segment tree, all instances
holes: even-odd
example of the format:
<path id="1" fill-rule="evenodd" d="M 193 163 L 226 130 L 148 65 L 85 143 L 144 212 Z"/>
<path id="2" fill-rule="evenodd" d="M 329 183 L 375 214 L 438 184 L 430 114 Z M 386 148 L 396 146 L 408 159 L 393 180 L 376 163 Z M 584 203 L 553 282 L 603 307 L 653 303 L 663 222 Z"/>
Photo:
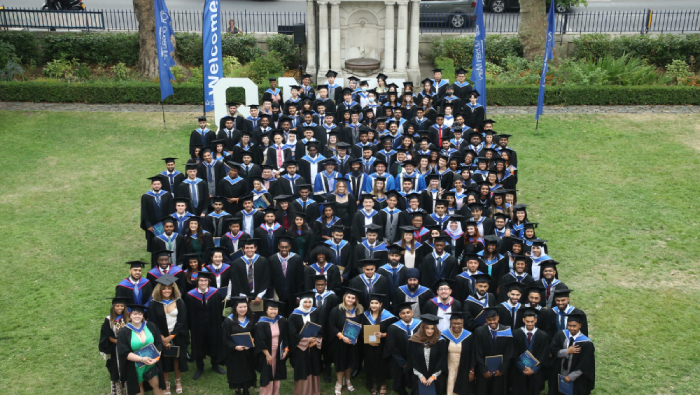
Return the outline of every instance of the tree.
<path id="1" fill-rule="evenodd" d="M 156 48 L 154 6 L 153 0 L 133 0 L 135 15 L 139 25 L 139 29 L 138 33 L 139 39 L 139 66 L 141 74 L 146 77 L 155 78 L 159 76 L 158 63 Z"/>
<path id="2" fill-rule="evenodd" d="M 533 60 L 538 56 L 544 56 L 546 41 L 547 17 L 547 6 L 551 0 L 520 0 L 520 10 L 519 41 L 523 47 L 524 57 L 529 60 Z M 555 0 L 555 4 L 558 13 L 567 10 L 569 6 L 587 5 L 587 0 Z"/>

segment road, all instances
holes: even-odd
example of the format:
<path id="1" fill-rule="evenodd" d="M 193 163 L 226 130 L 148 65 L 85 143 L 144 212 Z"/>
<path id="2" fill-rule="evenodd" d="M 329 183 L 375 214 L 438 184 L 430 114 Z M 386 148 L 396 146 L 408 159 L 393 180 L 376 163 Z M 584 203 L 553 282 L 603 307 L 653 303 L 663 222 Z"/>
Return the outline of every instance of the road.
<path id="1" fill-rule="evenodd" d="M 622 11 L 650 9 L 659 10 L 680 10 L 697 9 L 699 5 L 697 0 L 617 0 L 613 1 L 599 0 L 589 0 L 589 7 L 575 7 L 571 10 L 575 12 L 584 11 Z M 246 10 L 252 12 L 270 11 L 281 12 L 306 12 L 306 0 L 285 0 L 279 1 L 271 0 L 249 1 L 221 0 L 222 11 L 241 11 Z M 133 9 L 133 0 L 84 0 L 87 9 Z M 204 2 L 200 0 L 165 0 L 169 10 L 201 10 Z M 29 3 L 25 0 L 0 0 L 0 5 L 10 8 L 20 8 L 24 7 L 39 8 L 43 4 L 43 0 L 34 0 Z"/>

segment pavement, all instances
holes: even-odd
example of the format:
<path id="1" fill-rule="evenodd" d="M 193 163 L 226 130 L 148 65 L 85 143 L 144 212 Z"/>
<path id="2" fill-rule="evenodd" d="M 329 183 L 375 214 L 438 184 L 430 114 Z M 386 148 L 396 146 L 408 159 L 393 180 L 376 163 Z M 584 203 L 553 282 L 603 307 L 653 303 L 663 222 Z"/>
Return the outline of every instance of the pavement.
<path id="1" fill-rule="evenodd" d="M 164 111 L 170 113 L 201 113 L 202 105 L 164 105 L 166 106 L 147 104 L 95 104 L 73 103 L 40 103 L 18 102 L 0 102 L 0 111 L 47 111 L 80 112 L 149 112 L 158 113 Z M 700 113 L 700 106 L 690 105 L 640 105 L 638 106 L 544 106 L 544 114 L 683 114 Z M 512 115 L 535 114 L 537 106 L 488 106 L 489 115 Z"/>

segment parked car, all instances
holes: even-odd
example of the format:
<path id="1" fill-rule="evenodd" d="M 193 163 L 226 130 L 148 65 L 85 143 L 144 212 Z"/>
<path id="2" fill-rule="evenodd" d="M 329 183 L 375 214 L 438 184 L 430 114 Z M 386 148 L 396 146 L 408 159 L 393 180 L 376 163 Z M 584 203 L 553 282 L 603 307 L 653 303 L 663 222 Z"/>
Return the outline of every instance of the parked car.
<path id="1" fill-rule="evenodd" d="M 490 11 L 494 13 L 501 13 L 512 10 L 519 10 L 520 7 L 519 0 L 484 0 L 484 9 Z M 555 2 L 555 11 L 558 13 L 564 13 L 569 12 L 570 6 L 561 4 Z M 546 3 L 548 12 L 550 6 L 550 2 L 548 0 Z"/>
<path id="2" fill-rule="evenodd" d="M 474 22 L 475 18 L 474 10 L 475 6 L 475 1 L 469 0 L 422 0 L 420 3 L 420 20 L 421 24 L 425 24 L 446 26 L 454 28 L 462 28 L 472 26 Z"/>

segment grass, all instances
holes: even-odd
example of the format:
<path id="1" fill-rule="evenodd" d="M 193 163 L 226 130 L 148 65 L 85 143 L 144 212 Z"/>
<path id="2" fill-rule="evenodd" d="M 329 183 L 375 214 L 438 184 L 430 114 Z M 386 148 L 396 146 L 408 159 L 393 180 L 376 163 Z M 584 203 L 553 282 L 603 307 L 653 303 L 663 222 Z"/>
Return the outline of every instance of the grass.
<path id="1" fill-rule="evenodd" d="M 684 115 L 546 115 L 536 137 L 531 116 L 498 116 L 497 130 L 513 133 L 512 144 L 520 157 L 520 201 L 529 204 L 531 220 L 542 223 L 537 235 L 550 241 L 551 255 L 559 261 L 563 280 L 574 290 L 571 303 L 586 310 L 597 351 L 597 394 L 694 394 L 700 371 L 698 317 L 700 208 L 698 203 L 700 162 L 700 114 Z M 124 261 L 148 258 L 139 224 L 139 198 L 149 188 L 146 178 L 161 170 L 160 158 L 173 155 L 183 158 L 194 114 L 167 114 L 169 129 L 163 132 L 160 114 L 26 112 L 1 112 L 0 163 L 3 173 L 0 207 L 4 237 L 0 243 L 1 266 L 10 278 L 0 290 L 0 391 L 4 394 L 108 394 L 108 376 L 97 350 L 98 330 L 110 305 L 106 298 L 127 271 Z M 182 381 L 187 394 L 228 393 L 225 377 L 207 372 L 194 386 L 189 372 Z M 357 394 L 366 394 L 362 381 L 356 380 Z M 283 387 L 284 395 L 292 392 L 291 378 Z M 323 385 L 323 394 L 332 394 L 332 385 Z"/>

